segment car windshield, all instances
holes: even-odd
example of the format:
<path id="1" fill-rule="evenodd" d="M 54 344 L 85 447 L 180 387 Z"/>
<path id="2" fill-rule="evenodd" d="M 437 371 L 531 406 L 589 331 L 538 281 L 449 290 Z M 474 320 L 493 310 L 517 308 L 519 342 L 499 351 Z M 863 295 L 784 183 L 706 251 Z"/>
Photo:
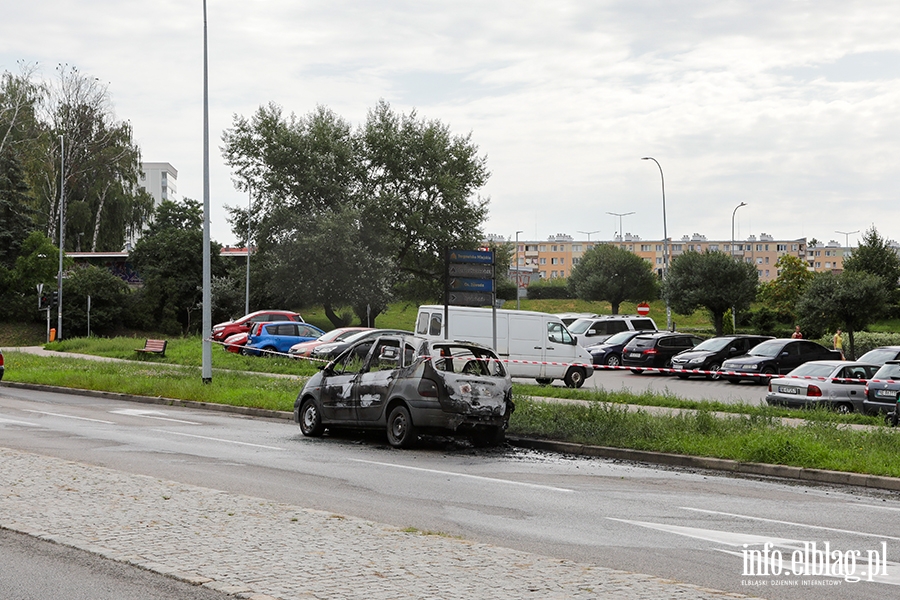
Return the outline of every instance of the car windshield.
<path id="1" fill-rule="evenodd" d="M 604 345 L 608 345 L 625 344 L 637 334 L 632 331 L 623 331 L 615 334 L 608 338 L 604 343 Z"/>
<path id="2" fill-rule="evenodd" d="M 578 319 L 571 324 L 567 327 L 570 333 L 577 335 L 585 333 L 590 327 L 593 323 L 593 319 Z"/>
<path id="3" fill-rule="evenodd" d="M 794 376 L 819 377 L 829 377 L 836 368 L 834 365 L 820 364 L 812 362 L 801 365 L 789 372 L 789 375 Z"/>
<path id="4" fill-rule="evenodd" d="M 885 364 L 875 373 L 874 379 L 888 379 L 895 380 L 900 379 L 900 364 Z"/>
<path id="5" fill-rule="evenodd" d="M 784 340 L 772 340 L 770 341 L 764 342 L 754 347 L 748 354 L 752 356 L 764 357 L 771 358 L 777 356 L 781 350 L 784 343 Z"/>
<path id="6" fill-rule="evenodd" d="M 721 350 L 729 344 L 732 340 L 732 338 L 711 338 L 704 341 L 693 347 L 693 350 L 699 350 L 715 352 Z"/>
<path id="7" fill-rule="evenodd" d="M 876 348 L 866 353 L 859 358 L 859 362 L 867 363 L 870 364 L 883 365 L 886 361 L 895 359 L 898 353 L 896 349 L 882 348 Z"/>

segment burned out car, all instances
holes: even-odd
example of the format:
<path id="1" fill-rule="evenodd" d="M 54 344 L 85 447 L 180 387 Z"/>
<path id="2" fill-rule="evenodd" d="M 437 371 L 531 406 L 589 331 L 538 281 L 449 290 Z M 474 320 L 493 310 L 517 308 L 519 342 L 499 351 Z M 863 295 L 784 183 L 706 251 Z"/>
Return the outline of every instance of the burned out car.
<path id="1" fill-rule="evenodd" d="M 304 436 L 319 437 L 329 428 L 385 429 L 390 446 L 407 447 L 415 443 L 419 433 L 455 434 L 468 436 L 474 445 L 483 446 L 503 443 L 509 418 L 513 410 L 511 377 L 492 350 L 474 343 L 430 340 L 411 335 L 387 335 L 355 343 L 309 379 L 295 401 L 294 416 Z"/>

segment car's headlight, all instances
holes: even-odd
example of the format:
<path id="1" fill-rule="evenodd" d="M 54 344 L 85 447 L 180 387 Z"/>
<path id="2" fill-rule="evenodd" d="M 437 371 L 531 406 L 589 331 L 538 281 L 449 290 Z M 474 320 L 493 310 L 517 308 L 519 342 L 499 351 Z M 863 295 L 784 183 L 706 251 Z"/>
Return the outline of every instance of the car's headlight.
<path id="1" fill-rule="evenodd" d="M 695 358 L 688 361 L 687 360 L 688 364 L 699 364 L 703 363 L 704 359 L 702 358 Z"/>

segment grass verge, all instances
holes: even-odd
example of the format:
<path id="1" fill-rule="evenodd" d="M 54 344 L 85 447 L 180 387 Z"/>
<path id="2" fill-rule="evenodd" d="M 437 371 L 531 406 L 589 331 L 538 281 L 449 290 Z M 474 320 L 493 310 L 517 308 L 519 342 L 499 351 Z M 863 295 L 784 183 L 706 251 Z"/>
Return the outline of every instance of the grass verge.
<path id="1" fill-rule="evenodd" d="M 203 384 L 198 368 L 170 364 L 148 365 L 139 360 L 132 363 L 106 362 L 64 357 L 43 357 L 15 351 L 9 351 L 4 354 L 6 366 L 5 381 L 37 384 L 156 397 L 285 411 L 292 411 L 294 401 L 302 385 L 302 379 L 287 377 L 275 377 L 259 374 L 214 370 L 212 383 Z"/>
<path id="2" fill-rule="evenodd" d="M 785 426 L 781 420 L 766 416 L 742 415 L 720 418 L 706 410 L 672 415 L 652 415 L 642 410 L 630 410 L 626 407 L 608 403 L 554 405 L 519 397 L 509 430 L 511 434 L 585 444 L 729 459 L 746 462 L 775 464 L 897 477 L 900 473 L 900 463 L 897 459 L 900 438 L 895 430 L 884 428 L 857 430 L 830 421 L 810 421 L 798 427 Z"/>

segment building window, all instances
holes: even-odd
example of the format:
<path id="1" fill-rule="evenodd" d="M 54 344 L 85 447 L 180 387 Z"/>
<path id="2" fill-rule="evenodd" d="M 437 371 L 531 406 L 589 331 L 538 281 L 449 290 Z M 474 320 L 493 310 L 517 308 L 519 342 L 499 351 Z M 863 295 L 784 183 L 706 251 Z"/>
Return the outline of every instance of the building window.
<path id="1" fill-rule="evenodd" d="M 798 246 L 797 244 L 793 244 L 792 247 L 792 251 L 796 251 L 798 250 Z"/>
<path id="2" fill-rule="evenodd" d="M 558 264 L 558 259 L 554 257 L 552 258 L 551 259 L 551 264 L 554 265 Z"/>
<path id="3" fill-rule="evenodd" d="M 556 278 L 558 275 L 558 271 L 554 270 L 552 271 L 551 272 L 551 279 Z"/>
<path id="4" fill-rule="evenodd" d="M 770 271 L 769 270 L 765 270 L 765 274 L 766 278 L 768 278 L 770 274 Z"/>
<path id="5" fill-rule="evenodd" d="M 542 252 L 546 252 L 547 246 L 543 244 L 541 245 L 539 245 L 539 251 Z"/>
<path id="6" fill-rule="evenodd" d="M 573 265 L 575 265 L 579 264 L 581 259 L 578 257 L 574 257 L 573 260 Z"/>
<path id="7" fill-rule="evenodd" d="M 575 252 L 581 252 L 582 250 L 582 246 L 579 244 L 573 244 L 572 247 L 572 251 Z"/>
<path id="8" fill-rule="evenodd" d="M 756 246 L 756 250 L 758 251 L 762 251 L 762 244 L 757 244 Z"/>
<path id="9" fill-rule="evenodd" d="M 766 256 L 765 259 L 765 264 L 769 264 L 769 256 Z"/>
<path id="10" fill-rule="evenodd" d="M 657 244 L 656 247 L 656 251 L 659 252 L 663 251 L 664 245 L 660 244 Z"/>
<path id="11" fill-rule="evenodd" d="M 559 247 L 559 251 L 561 252 L 565 252 L 565 245 L 560 245 Z"/>
<path id="12" fill-rule="evenodd" d="M 552 252 L 556 252 L 557 250 L 557 245 L 551 245 L 551 250 Z"/>
<path id="13" fill-rule="evenodd" d="M 641 247 L 641 251 L 646 252 L 652 251 L 652 245 L 648 244 L 642 244 Z"/>
<path id="14" fill-rule="evenodd" d="M 565 257 L 561 257 L 560 259 L 560 263 L 558 264 L 565 264 Z"/>
<path id="15" fill-rule="evenodd" d="M 540 263 L 541 265 L 545 265 L 546 263 L 546 258 L 541 257 L 540 259 Z"/>
<path id="16" fill-rule="evenodd" d="M 783 252 L 787 251 L 787 245 L 785 244 L 778 244 L 776 247 L 778 252 Z"/>
<path id="17" fill-rule="evenodd" d="M 763 264 L 763 259 L 761 257 L 756 259 L 758 265 L 759 264 Z"/>
<path id="18" fill-rule="evenodd" d="M 825 264 L 825 268 L 831 268 L 832 263 L 830 262 L 826 262 Z"/>
<path id="19" fill-rule="evenodd" d="M 718 251 L 719 249 L 719 248 L 718 244 L 712 244 L 709 246 L 709 250 L 712 251 Z"/>

